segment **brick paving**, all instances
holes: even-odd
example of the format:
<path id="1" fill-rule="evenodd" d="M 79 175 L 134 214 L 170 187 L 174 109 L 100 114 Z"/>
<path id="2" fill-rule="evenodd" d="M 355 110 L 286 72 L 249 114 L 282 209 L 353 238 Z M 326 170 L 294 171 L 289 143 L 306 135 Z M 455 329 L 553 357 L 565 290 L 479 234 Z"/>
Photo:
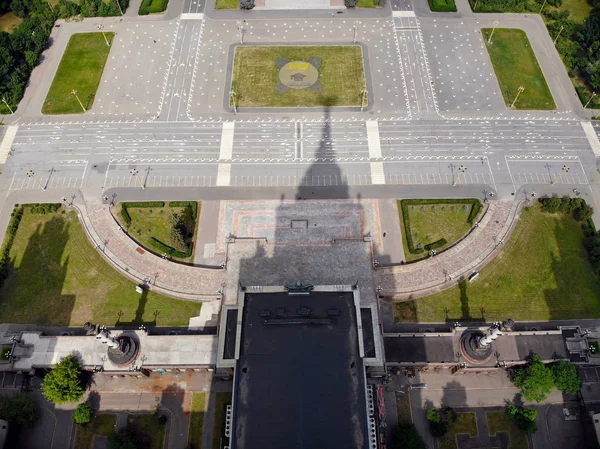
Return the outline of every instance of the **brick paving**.
<path id="1" fill-rule="evenodd" d="M 193 300 L 208 300 L 219 297 L 225 283 L 225 271 L 202 268 L 167 261 L 147 251 L 139 251 L 139 245 L 126 234 L 114 220 L 107 205 L 88 205 L 83 215 L 83 223 L 88 235 L 108 261 L 127 276 L 138 282 L 146 281 L 150 285 L 152 290 L 179 298 Z"/>
<path id="2" fill-rule="evenodd" d="M 376 284 L 380 290 L 380 295 L 399 299 L 422 296 L 447 288 L 464 276 L 470 275 L 481 264 L 490 260 L 502 245 L 503 240 L 507 238 L 517 214 L 517 206 L 511 202 L 503 201 L 489 202 L 487 211 L 477 227 L 462 241 L 450 249 L 432 258 L 417 263 L 376 269 L 375 278 Z"/>

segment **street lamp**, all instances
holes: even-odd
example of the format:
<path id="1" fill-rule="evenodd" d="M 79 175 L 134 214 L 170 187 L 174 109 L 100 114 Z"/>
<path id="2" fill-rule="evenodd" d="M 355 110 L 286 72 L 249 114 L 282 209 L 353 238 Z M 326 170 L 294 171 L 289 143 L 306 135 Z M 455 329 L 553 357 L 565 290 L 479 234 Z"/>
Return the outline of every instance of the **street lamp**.
<path id="1" fill-rule="evenodd" d="M 6 98 L 4 97 L 2 97 L 2 101 L 8 108 L 10 110 L 11 114 L 14 114 L 14 112 L 6 100 Z"/>
<path id="2" fill-rule="evenodd" d="M 362 92 L 361 90 L 361 112 L 363 112 L 364 108 L 367 103 L 367 97 L 368 93 L 366 85 L 363 88 Z"/>
<path id="3" fill-rule="evenodd" d="M 517 94 L 513 102 L 510 107 L 513 108 L 514 108 L 515 104 L 516 104 L 517 100 L 522 92 L 526 89 L 525 88 L 524 86 L 520 86 L 519 85 Z"/>
<path id="4" fill-rule="evenodd" d="M 243 25 L 245 21 L 243 22 L 239 20 L 237 21 L 237 25 L 239 36 L 240 44 L 243 44 L 243 40 L 244 30 Z"/>
<path id="5" fill-rule="evenodd" d="M 124 15 L 123 11 L 120 4 L 119 0 L 115 0 L 116 3 L 122 16 Z"/>
<path id="6" fill-rule="evenodd" d="M 566 165 L 564 165 L 561 170 L 561 171 L 557 177 L 551 184 L 555 184 L 561 178 L 562 174 L 567 173 L 569 172 L 570 168 Z"/>
<path id="7" fill-rule="evenodd" d="M 491 44 L 492 37 L 494 33 L 496 28 L 499 24 L 500 22 L 497 20 L 496 19 L 493 23 L 493 28 L 491 33 L 488 39 L 487 43 L 490 44 Z"/>
<path id="8" fill-rule="evenodd" d="M 353 39 L 353 43 L 356 43 L 358 30 L 360 23 L 360 22 L 357 18 L 354 23 L 354 30 Z"/>
<path id="9" fill-rule="evenodd" d="M 558 33 L 553 42 L 554 45 L 556 45 L 556 43 L 560 35 L 564 28 L 564 26 L 561 26 L 561 27 Z"/>
<path id="10" fill-rule="evenodd" d="M 31 169 L 26 173 L 28 177 L 33 179 L 39 186 L 42 190 L 46 190 L 46 189 L 41 183 L 34 175 L 36 174 Z"/>
<path id="11" fill-rule="evenodd" d="M 99 24 L 98 27 L 98 28 L 101 32 L 108 47 L 110 44 L 108 40 L 104 31 L 103 32 L 104 26 L 103 24 Z"/>
<path id="12" fill-rule="evenodd" d="M 539 14 L 541 14 L 547 2 L 547 0 L 544 0 L 544 1 L 541 8 L 540 9 Z"/>
<path id="13" fill-rule="evenodd" d="M 460 177 L 461 173 L 464 173 L 467 169 L 468 168 L 463 165 L 460 165 L 458 169 L 458 174 L 456 180 L 452 182 L 454 183 L 451 185 L 455 186 L 458 184 Z"/>
<path id="14" fill-rule="evenodd" d="M 233 105 L 234 113 L 235 115 L 237 112 L 237 100 L 238 96 L 236 91 L 232 89 L 230 93 L 232 105 Z"/>
<path id="15" fill-rule="evenodd" d="M 596 95 L 596 92 L 592 92 L 592 96 L 590 98 L 586 103 L 584 107 L 584 108 L 588 108 L 587 107 Z"/>
<path id="16" fill-rule="evenodd" d="M 73 89 L 71 93 L 75 96 L 79 103 L 84 113 L 85 111 L 86 113 L 86 109 L 79 98 L 77 94 L 78 94 L 78 91 L 74 89 Z"/>
<path id="17" fill-rule="evenodd" d="M 142 189 L 145 189 L 145 187 L 142 182 L 140 178 L 136 175 L 138 175 L 138 170 L 134 168 L 130 170 L 130 174 L 134 177 L 135 177 L 137 181 Z"/>

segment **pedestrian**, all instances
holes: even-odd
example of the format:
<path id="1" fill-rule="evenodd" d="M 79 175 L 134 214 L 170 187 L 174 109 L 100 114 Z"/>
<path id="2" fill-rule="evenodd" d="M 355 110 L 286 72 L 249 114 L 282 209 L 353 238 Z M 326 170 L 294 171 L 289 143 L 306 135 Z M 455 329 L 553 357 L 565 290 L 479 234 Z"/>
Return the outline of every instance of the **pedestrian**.
<path id="1" fill-rule="evenodd" d="M 383 232 L 383 237 L 385 238 L 387 234 L 386 232 Z"/>

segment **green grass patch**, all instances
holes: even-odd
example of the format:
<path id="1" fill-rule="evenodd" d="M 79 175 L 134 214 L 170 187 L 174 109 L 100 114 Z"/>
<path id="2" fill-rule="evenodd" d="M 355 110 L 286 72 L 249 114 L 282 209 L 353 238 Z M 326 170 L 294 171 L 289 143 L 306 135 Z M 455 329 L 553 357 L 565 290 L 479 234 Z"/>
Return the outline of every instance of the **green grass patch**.
<path id="1" fill-rule="evenodd" d="M 140 7 L 138 11 L 138 15 L 159 14 L 164 12 L 167 8 L 168 0 L 142 0 Z"/>
<path id="2" fill-rule="evenodd" d="M 114 427 L 116 424 L 116 414 L 96 414 L 90 423 L 84 424 L 75 424 L 76 428 L 76 432 L 74 445 L 74 449 L 91 449 L 93 446 L 93 441 L 95 436 L 103 436 L 107 437 L 115 431 Z"/>
<path id="3" fill-rule="evenodd" d="M 429 2 L 430 10 L 434 12 L 456 12 L 457 10 L 454 0 L 428 0 Z"/>
<path id="4" fill-rule="evenodd" d="M 226 392 L 217 392 L 216 394 L 213 429 L 213 434 L 212 449 L 220 449 L 224 446 L 227 446 L 228 439 L 225 435 L 225 428 L 226 406 L 232 404 L 232 393 Z"/>
<path id="5" fill-rule="evenodd" d="M 593 9 L 593 8 L 587 0 L 562 0 L 562 4 L 560 8 L 556 8 L 550 7 L 550 9 L 556 9 L 561 11 L 570 10 L 569 20 L 572 20 L 578 23 L 583 23 L 584 20 L 588 18 Z"/>
<path id="6" fill-rule="evenodd" d="M 22 21 L 22 19 L 14 15 L 12 11 L 0 16 L 0 32 L 6 32 L 11 33 Z"/>
<path id="7" fill-rule="evenodd" d="M 128 415 L 127 422 L 128 431 L 135 435 L 140 435 L 139 441 L 145 441 L 144 448 L 147 449 L 163 449 L 166 430 L 166 420 L 162 421 L 160 417 L 156 414 L 141 414 L 137 415 Z"/>
<path id="8" fill-rule="evenodd" d="M 163 202 L 150 202 L 148 203 L 120 203 L 113 207 L 113 214 L 124 228 L 128 230 L 130 236 L 143 246 L 160 255 L 166 253 L 174 259 L 183 262 L 193 262 L 193 252 L 199 206 L 197 202 L 171 202 L 167 204 Z M 173 231 L 178 228 L 178 232 Z"/>
<path id="9" fill-rule="evenodd" d="M 438 445 L 439 449 L 457 449 L 456 438 L 456 434 L 468 434 L 475 439 L 478 435 L 476 416 L 474 412 L 460 412 L 456 414 L 457 416 L 457 420 L 449 426 L 447 434 L 439 440 Z"/>
<path id="10" fill-rule="evenodd" d="M 239 9 L 239 1 L 237 0 L 216 0 L 215 3 L 215 9 L 219 10 L 222 9 Z"/>
<path id="11" fill-rule="evenodd" d="M 410 302 L 395 303 L 395 316 L 398 321 L 413 307 L 415 311 L 409 321 L 430 322 L 442 322 L 446 320 L 469 319 L 484 319 L 489 322 L 502 320 L 510 317 L 518 321 L 541 321 L 567 319 L 596 318 L 600 316 L 600 281 L 593 272 L 583 245 L 583 234 L 579 223 L 566 214 L 548 214 L 541 212 L 540 207 L 536 205 L 522 210 L 518 223 L 512 235 L 495 258 L 481 270 L 479 278 L 471 283 L 464 281 L 458 285 L 433 295 Z"/>
<path id="12" fill-rule="evenodd" d="M 519 87 L 523 86 L 525 90 L 519 97 L 514 108 L 526 110 L 551 110 L 556 108 L 554 101 L 543 74 L 540 68 L 533 50 L 525 33 L 521 30 L 496 28 L 492 37 L 492 41 L 489 45 L 487 41 L 493 29 L 485 28 L 482 32 L 506 105 L 510 107 L 516 97 Z"/>
<path id="13" fill-rule="evenodd" d="M 582 79 L 578 77 L 574 77 L 572 80 L 574 86 L 580 100 L 584 107 L 587 103 L 587 108 L 592 109 L 600 109 L 600 100 L 599 95 L 592 97 L 592 91 L 587 87 Z"/>
<path id="14" fill-rule="evenodd" d="M 202 445 L 202 440 L 204 420 L 204 416 L 206 412 L 206 393 L 202 392 L 194 392 L 192 398 L 191 404 L 190 425 L 190 429 L 188 438 L 190 449 L 201 449 Z"/>
<path id="15" fill-rule="evenodd" d="M 528 449 L 527 437 L 520 431 L 514 421 L 510 420 L 504 411 L 491 412 L 486 412 L 486 417 L 489 436 L 495 436 L 499 432 L 508 432 L 510 439 L 510 449 Z"/>
<path id="16" fill-rule="evenodd" d="M 402 426 L 405 425 L 409 425 L 413 423 L 411 412 L 410 398 L 409 394 L 401 394 L 396 391 L 396 403 L 398 418 L 398 425 Z"/>
<path id="17" fill-rule="evenodd" d="M 112 325 L 118 322 L 135 324 L 150 323 L 165 326 L 186 326 L 190 317 L 199 315 L 200 304 L 169 298 L 149 290 L 141 295 L 135 291 L 135 284 L 119 274 L 90 244 L 74 212 L 61 212 L 38 214 L 27 211 L 23 214 L 8 255 L 7 277 L 0 291 L 0 322 L 21 323 L 54 326 L 80 326 L 89 321 Z"/>
<path id="18" fill-rule="evenodd" d="M 590 347 L 593 348 L 592 351 L 593 354 L 600 355 L 600 344 L 596 341 L 590 341 Z"/>
<path id="19" fill-rule="evenodd" d="M 482 210 L 481 202 L 476 199 L 411 199 L 407 200 L 398 200 L 398 207 L 402 232 L 403 244 L 406 260 L 410 262 L 429 257 L 430 250 L 442 251 L 452 245 L 466 234 L 471 228 Z"/>
<path id="20" fill-rule="evenodd" d="M 378 0 L 358 0 L 356 7 L 363 8 L 377 8 L 381 6 L 380 1 Z"/>
<path id="21" fill-rule="evenodd" d="M 237 95 L 237 107 L 306 107 L 329 106 L 360 106 L 365 82 L 362 47 L 355 45 L 345 46 L 249 46 L 237 47 L 235 51 L 232 86 Z M 292 89 L 286 92 L 276 92 L 276 87 L 279 80 L 279 69 L 276 62 L 279 57 L 293 61 L 306 61 L 311 58 L 321 58 L 321 65 L 318 69 L 319 73 L 318 79 L 322 86 L 322 92 L 314 92 L 307 89 Z"/>
<path id="22" fill-rule="evenodd" d="M 76 90 L 79 98 L 87 111 L 92 107 L 97 89 L 99 85 L 108 55 L 111 47 L 107 45 L 102 33 L 82 33 L 73 35 L 70 39 L 42 108 L 42 114 L 60 114 L 83 113 L 80 105 L 72 91 Z M 113 42 L 114 33 L 105 32 L 108 42 Z"/>
<path id="23" fill-rule="evenodd" d="M 9 346 L 2 346 L 0 350 L 0 362 L 7 361 L 8 361 L 9 357 L 9 355 L 8 355 L 11 351 L 11 347 Z"/>

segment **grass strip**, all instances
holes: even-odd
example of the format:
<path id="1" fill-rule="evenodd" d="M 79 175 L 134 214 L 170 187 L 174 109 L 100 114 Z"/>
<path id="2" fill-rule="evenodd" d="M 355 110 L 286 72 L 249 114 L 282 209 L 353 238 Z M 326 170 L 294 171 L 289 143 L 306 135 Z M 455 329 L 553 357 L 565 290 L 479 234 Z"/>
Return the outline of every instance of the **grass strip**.
<path id="1" fill-rule="evenodd" d="M 189 441 L 190 449 L 201 449 L 202 445 L 202 441 L 204 418 L 206 411 L 206 392 L 194 392 L 192 397 L 190 421 L 190 428 L 188 440 Z"/>
<path id="2" fill-rule="evenodd" d="M 89 449 L 93 447 L 94 436 L 103 436 L 107 437 L 114 432 L 116 423 L 116 414 L 97 414 L 90 423 L 84 424 L 75 424 L 76 428 L 75 442 L 74 443 L 73 449 Z"/>
<path id="3" fill-rule="evenodd" d="M 456 12 L 457 10 L 454 0 L 428 0 L 429 2 L 430 10 L 434 12 Z"/>
<path id="4" fill-rule="evenodd" d="M 228 446 L 228 440 L 225 434 L 226 406 L 232 404 L 232 393 L 226 392 L 217 392 L 215 402 L 215 413 L 213 427 L 213 434 L 212 449 L 221 449 L 222 446 Z"/>
<path id="5" fill-rule="evenodd" d="M 504 411 L 493 411 L 495 412 L 488 411 L 486 414 L 486 418 L 489 435 L 494 436 L 499 432 L 508 432 L 510 439 L 510 449 L 529 449 L 527 438 L 518 428 L 514 421 L 510 420 Z"/>
<path id="6" fill-rule="evenodd" d="M 55 76 L 42 108 L 42 114 L 62 114 L 83 113 L 82 108 L 72 91 L 76 91 L 79 99 L 87 111 L 92 107 L 94 100 L 111 47 L 107 45 L 102 33 L 81 33 L 72 35 L 70 39 Z M 106 32 L 105 36 L 112 44 L 114 33 Z"/>
<path id="7" fill-rule="evenodd" d="M 155 14 L 163 13 L 167 8 L 168 0 L 142 0 L 138 11 L 138 15 L 142 15 Z"/>

